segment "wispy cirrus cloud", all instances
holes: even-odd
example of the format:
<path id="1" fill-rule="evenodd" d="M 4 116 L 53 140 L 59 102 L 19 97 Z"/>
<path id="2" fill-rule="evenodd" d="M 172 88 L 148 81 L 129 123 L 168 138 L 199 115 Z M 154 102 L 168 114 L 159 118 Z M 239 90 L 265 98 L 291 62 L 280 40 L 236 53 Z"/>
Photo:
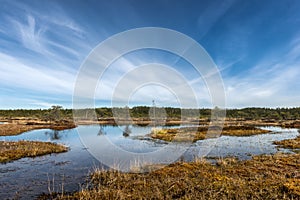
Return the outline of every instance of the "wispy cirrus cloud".
<path id="1" fill-rule="evenodd" d="M 229 104 L 228 106 L 232 107 L 236 106 L 240 107 L 244 107 L 248 105 L 269 107 L 270 106 L 275 107 L 279 106 L 283 107 L 288 106 L 299 106 L 300 93 L 298 91 L 300 87 L 298 80 L 300 73 L 299 67 L 300 65 L 299 55 L 296 50 L 300 44 L 293 42 L 298 39 L 296 38 L 289 44 L 287 44 L 287 51 L 283 56 L 274 58 L 266 57 L 261 60 L 259 60 L 255 66 L 247 71 L 247 75 L 243 74 L 236 76 L 225 78 L 224 82 L 227 87 L 226 91 Z"/>
<path id="2" fill-rule="evenodd" d="M 0 25 L 0 41 L 2 45 L 0 47 L 0 85 L 1 91 L 0 95 L 2 99 L 0 106 L 7 107 L 8 101 L 14 107 L 29 107 L 25 105 L 30 105 L 34 107 L 41 106 L 43 107 L 47 105 L 60 102 L 70 106 L 77 70 L 85 56 L 89 52 L 91 48 L 83 39 L 86 33 L 72 18 L 68 17 L 62 9 L 54 3 L 51 10 L 55 15 L 49 13 L 43 9 L 35 9 L 24 2 L 10 1 L 4 5 L 10 8 L 2 11 L 0 17 L 2 22 Z M 52 99 L 55 96 L 61 96 L 60 101 Z M 43 99 L 43 94 L 47 97 Z"/>
<path id="3" fill-rule="evenodd" d="M 0 29 L 6 30 L 2 32 L 2 37 L 9 38 L 10 43 L 6 44 L 5 49 L 14 48 L 15 44 L 19 42 L 19 49 L 14 49 L 14 56 L 19 53 L 20 54 L 25 55 L 27 49 L 27 54 L 30 55 L 34 53 L 41 59 L 48 60 L 48 63 L 54 66 L 71 65 L 75 65 L 79 66 L 85 55 L 83 52 L 88 53 L 92 48 L 85 39 L 87 34 L 82 27 L 66 14 L 64 10 L 54 2 L 51 3 L 51 9 L 35 9 L 24 2 L 18 2 L 12 1 L 7 4 L 7 6 L 11 6 L 11 11 L 7 10 L 0 15 L 3 21 L 0 25 Z"/>
<path id="4" fill-rule="evenodd" d="M 25 23 L 22 23 L 13 18 L 9 18 L 9 20 L 15 30 L 17 37 L 20 42 L 24 47 L 33 51 L 41 53 L 45 53 L 47 52 L 42 42 L 42 35 L 45 30 L 45 28 L 41 28 L 37 29 L 35 20 L 33 16 L 29 15 L 28 15 Z"/>
<path id="5" fill-rule="evenodd" d="M 0 79 L 1 98 L 0 106 L 7 108 L 16 104 L 38 106 L 47 106 L 53 103 L 65 103 L 70 105 L 72 100 L 71 96 L 78 70 L 84 59 L 95 46 L 104 39 L 112 35 L 132 28 L 152 26 L 164 27 L 176 30 L 193 37 L 196 41 L 200 41 L 215 61 L 222 76 L 227 96 L 227 105 L 231 107 L 264 106 L 299 106 L 299 93 L 300 87 L 298 79 L 299 75 L 300 56 L 299 16 L 300 3 L 295 2 L 292 7 L 281 1 L 267 2 L 250 2 L 230 0 L 226 1 L 175 1 L 171 4 L 168 2 L 154 1 L 150 4 L 137 2 L 108 2 L 87 2 L 75 1 L 70 5 L 68 1 L 24 1 L 4 0 L 0 10 Z M 150 51 L 148 55 L 137 54 L 132 57 L 126 57 L 121 58 L 107 70 L 96 92 L 96 98 L 102 101 L 109 101 L 116 86 L 122 77 L 141 65 L 149 63 L 158 63 L 165 64 L 176 70 L 185 77 L 195 92 L 201 106 L 210 106 L 211 97 L 202 76 L 179 59 L 163 53 L 155 54 Z M 163 88 L 146 86 L 131 97 L 135 102 L 148 104 L 151 99 L 158 95 L 164 102 L 174 102 L 174 97 Z M 170 80 L 167 73 L 152 73 L 142 74 L 146 79 L 153 75 L 162 80 Z M 94 77 L 93 72 L 85 74 L 84 81 L 92 80 L 97 82 L 100 77 Z M 128 84 L 135 84 L 140 80 L 140 76 L 133 76 Z M 219 72 L 212 71 L 204 75 L 212 76 Z M 180 84 L 176 89 L 181 90 Z"/>
<path id="6" fill-rule="evenodd" d="M 15 87 L 23 89 L 27 91 L 31 91 L 34 90 L 38 92 L 44 93 L 61 94 L 71 94 L 72 92 L 74 80 L 76 74 L 72 74 L 54 69 L 49 69 L 45 70 L 45 69 L 40 70 L 37 68 L 27 65 L 15 58 L 5 54 L 0 53 L 0 65 L 1 77 L 0 84 L 5 85 L 9 87 Z"/>

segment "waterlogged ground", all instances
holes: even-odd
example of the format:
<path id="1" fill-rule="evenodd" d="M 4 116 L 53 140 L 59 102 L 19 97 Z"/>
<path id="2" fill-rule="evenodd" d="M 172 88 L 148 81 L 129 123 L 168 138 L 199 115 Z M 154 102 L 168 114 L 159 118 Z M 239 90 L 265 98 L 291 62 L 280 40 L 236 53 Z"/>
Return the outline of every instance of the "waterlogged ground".
<path id="1" fill-rule="evenodd" d="M 0 140 L 13 141 L 24 140 L 47 141 L 60 143 L 69 146 L 70 150 L 66 153 L 56 154 L 33 158 L 25 158 L 6 164 L 0 164 L 0 199 L 12 198 L 29 199 L 36 198 L 40 193 L 59 192 L 67 192 L 78 191 L 86 179 L 87 175 L 96 168 L 103 167 L 88 151 L 89 149 L 82 144 L 77 130 L 80 130 L 80 137 L 84 136 L 90 140 L 100 143 L 106 138 L 113 144 L 124 150 L 137 153 L 152 152 L 164 147 L 167 143 L 158 140 L 154 141 L 149 139 L 143 140 L 139 139 L 151 131 L 151 127 L 129 127 L 131 131 L 128 137 L 123 137 L 123 131 L 126 127 L 106 126 L 101 128 L 97 125 L 79 126 L 78 128 L 64 131 L 53 131 L 45 129 L 31 131 L 15 136 L 6 136 L 0 137 Z M 217 138 L 202 140 L 198 141 L 191 146 L 181 159 L 189 161 L 193 160 L 196 156 L 205 156 L 211 159 L 216 159 L 230 156 L 234 156 L 240 159 L 250 159 L 251 155 L 272 154 L 281 151 L 287 151 L 289 150 L 279 149 L 271 143 L 280 140 L 296 138 L 299 134 L 296 129 L 284 129 L 276 127 L 263 127 L 274 132 L 268 134 L 258 135 L 246 137 L 240 137 L 222 136 Z M 111 149 L 105 149 L 104 154 L 109 154 Z M 177 146 L 181 145 L 177 143 L 172 145 Z M 164 158 L 159 162 L 165 162 Z"/>

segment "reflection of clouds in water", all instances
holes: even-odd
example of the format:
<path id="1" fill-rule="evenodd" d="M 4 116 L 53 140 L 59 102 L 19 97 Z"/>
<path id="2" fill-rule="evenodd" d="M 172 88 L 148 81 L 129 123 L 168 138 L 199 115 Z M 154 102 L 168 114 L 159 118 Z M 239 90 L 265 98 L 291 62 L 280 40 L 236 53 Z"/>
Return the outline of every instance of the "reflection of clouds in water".
<path id="1" fill-rule="evenodd" d="M 90 126 L 87 130 L 81 130 L 85 137 L 80 139 L 85 141 L 84 142 L 92 145 L 94 147 L 90 153 L 97 158 L 106 159 L 110 162 L 111 165 L 118 163 L 118 167 L 126 171 L 130 170 L 131 163 L 137 162 L 142 163 L 167 163 L 173 160 L 171 155 L 181 153 L 185 150 L 186 146 L 181 144 L 177 145 L 169 144 L 171 145 L 158 145 L 152 141 L 145 141 L 134 139 L 131 137 L 123 137 L 123 128 L 126 128 L 126 126 L 122 127 L 109 127 L 106 135 L 96 137 L 95 134 L 90 134 L 93 132 L 99 131 L 97 130 L 97 126 L 93 126 L 95 127 L 94 131 Z M 144 135 L 150 132 L 150 128 L 132 127 L 132 134 L 134 135 L 140 131 L 138 130 L 144 131 Z"/>
<path id="2" fill-rule="evenodd" d="M 272 144 L 273 141 L 294 138 L 299 134 L 296 129 L 286 130 L 288 129 L 274 129 L 271 127 L 270 129 L 280 131 L 279 133 L 258 135 L 247 137 L 224 136 L 217 138 L 213 138 L 204 140 L 200 140 L 193 144 L 183 156 L 184 159 L 190 161 L 196 157 L 200 157 L 204 156 L 218 158 L 222 157 L 235 156 L 240 159 L 250 159 L 252 155 L 268 154 L 277 152 L 276 146 Z M 123 131 L 126 126 L 117 127 L 107 126 L 105 130 L 107 134 L 95 139 L 95 134 L 88 140 L 95 146 L 98 153 L 109 157 L 114 157 L 114 155 L 119 153 L 105 145 L 107 141 L 110 142 L 118 148 L 123 151 L 134 153 L 137 157 L 134 162 L 143 163 L 141 162 L 150 163 L 168 163 L 171 154 L 175 152 L 180 151 L 186 147 L 179 143 L 169 143 L 170 148 L 165 151 L 158 159 L 145 157 L 145 153 L 154 152 L 164 147 L 168 143 L 150 140 L 138 140 L 136 136 L 146 135 L 151 131 L 151 127 L 131 127 L 132 129 L 131 135 L 127 138 L 123 137 Z M 124 166 L 133 162 L 130 158 L 124 155 L 122 159 L 118 159 L 122 164 Z M 87 134 L 86 138 L 90 137 Z M 269 129 L 269 127 L 264 128 Z"/>
<path id="3" fill-rule="evenodd" d="M 71 148 L 71 152 L 80 147 L 77 153 L 79 157 L 87 152 L 83 148 L 78 136 L 77 129 L 81 129 L 86 138 L 95 146 L 97 152 L 108 157 L 113 157 L 117 152 L 107 147 L 105 143 L 109 142 L 115 145 L 121 150 L 134 153 L 140 160 L 139 162 L 163 163 L 169 161 L 170 155 L 185 148 L 179 143 L 169 144 L 170 148 L 157 159 L 148 158 L 144 156 L 144 153 L 153 152 L 165 147 L 167 143 L 159 141 L 147 140 L 142 140 L 136 139 L 137 137 L 144 136 L 150 132 L 152 128 L 148 127 L 130 126 L 132 132 L 131 132 L 130 136 L 125 138 L 123 135 L 123 131 L 126 126 L 102 126 L 100 129 L 99 125 L 93 125 L 89 126 L 80 126 L 75 129 L 62 131 L 57 131 L 57 135 L 55 137 L 55 132 L 51 130 L 37 130 L 31 131 L 15 136 L 1 136 L 0 139 L 8 141 L 25 140 L 50 141 L 57 136 L 59 137 L 58 143 L 65 144 Z M 235 156 L 241 159 L 249 159 L 253 155 L 275 153 L 278 151 L 275 145 L 272 144 L 273 141 L 296 138 L 299 134 L 296 129 L 283 129 L 275 127 L 264 127 L 262 128 L 278 132 L 274 134 L 265 134 L 246 137 L 240 137 L 224 136 L 217 138 L 208 139 L 204 140 L 200 140 L 193 144 L 184 155 L 184 160 L 192 160 L 196 157 L 200 157 L 208 153 L 207 157 L 220 157 Z M 133 162 L 125 156 L 122 161 L 123 164 Z M 99 130 L 102 129 L 105 134 L 98 136 Z M 69 155 L 70 151 L 63 155 Z M 77 158 L 76 162 L 80 161 L 80 158 Z M 137 158 L 135 162 L 138 162 Z"/>
<path id="4" fill-rule="evenodd" d="M 185 155 L 187 155 L 187 160 L 192 160 L 193 156 L 197 156 L 202 157 L 202 155 L 206 155 L 207 148 L 213 147 L 206 157 L 223 157 L 234 156 L 240 159 L 250 159 L 252 155 L 268 154 L 272 154 L 278 152 L 278 150 L 274 144 L 273 146 L 273 142 L 276 141 L 295 138 L 299 134 L 296 129 L 285 129 L 278 127 L 261 127 L 266 130 L 270 130 L 273 132 L 266 134 L 262 134 L 251 136 L 243 136 L 239 137 L 235 136 L 222 136 L 218 138 L 209 139 L 197 141 Z"/>

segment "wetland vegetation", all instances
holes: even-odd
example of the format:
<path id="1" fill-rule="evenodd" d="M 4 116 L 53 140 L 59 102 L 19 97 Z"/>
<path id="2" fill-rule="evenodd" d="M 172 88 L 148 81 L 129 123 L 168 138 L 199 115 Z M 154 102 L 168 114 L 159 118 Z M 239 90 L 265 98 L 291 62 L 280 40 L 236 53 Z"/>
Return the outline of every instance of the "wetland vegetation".
<path id="1" fill-rule="evenodd" d="M 4 163 L 15 160 L 25 157 L 33 157 L 40 156 L 53 153 L 58 153 L 65 152 L 69 149 L 66 146 L 49 142 L 27 141 L 19 141 L 15 142 L 9 141 L 0 141 L 0 163 Z"/>
<path id="2" fill-rule="evenodd" d="M 179 162 L 149 173 L 142 174 L 130 173 L 124 173 L 116 171 L 98 170 L 91 174 L 88 186 L 80 191 L 71 195 L 56 194 L 58 199 L 145 199 L 244 199 L 300 199 L 300 154 L 277 154 L 273 155 L 254 156 L 253 159 L 245 161 L 238 161 L 233 158 L 221 159 L 214 165 L 208 162 L 204 159 L 199 159 L 191 163 Z"/>
<path id="3" fill-rule="evenodd" d="M 279 146 L 279 147 L 293 149 L 291 150 L 299 151 L 300 149 L 300 136 L 298 136 L 298 137 L 294 139 L 289 139 L 280 141 L 276 141 L 273 143 Z M 299 130 L 298 131 L 299 133 Z"/>
<path id="4" fill-rule="evenodd" d="M 261 108 L 251 107 L 253 108 L 233 109 L 226 109 L 226 119 L 233 121 L 239 120 L 240 121 L 254 121 L 262 123 L 277 123 L 283 126 L 300 126 L 297 120 L 300 120 L 300 107 L 292 108 Z M 17 121 L 21 119 L 38 119 L 44 121 L 55 121 L 55 118 L 59 117 L 59 119 L 69 120 L 73 120 L 73 109 L 66 109 L 59 106 L 53 106 L 48 109 L 27 109 L 5 110 L 0 110 L 0 121 Z M 81 116 L 80 120 L 92 119 L 95 113 L 100 122 L 102 121 L 108 123 L 113 121 L 113 109 L 118 112 L 120 117 L 128 117 L 127 111 L 129 108 L 129 113 L 132 118 L 141 121 L 150 121 L 149 114 L 151 107 L 145 106 L 137 106 L 130 108 L 126 107 L 114 108 L 109 108 L 105 107 L 92 109 L 79 109 L 75 110 L 77 116 Z M 189 112 L 190 118 L 200 119 L 200 122 L 209 122 L 212 109 L 205 108 L 197 109 L 185 109 L 169 107 L 156 107 L 158 114 L 162 108 L 166 112 L 167 122 L 172 120 L 176 121 L 181 120 L 181 114 L 183 110 L 185 114 Z M 219 108 L 214 108 L 215 112 L 219 110 Z"/>
<path id="5" fill-rule="evenodd" d="M 208 138 L 213 138 L 221 136 L 219 135 L 238 136 L 249 136 L 258 134 L 262 134 L 269 133 L 270 131 L 258 128 L 251 126 L 227 126 L 223 127 L 217 126 L 212 127 L 204 126 L 205 127 L 201 126 L 197 127 L 184 127 L 180 128 L 160 129 L 152 129 L 150 136 L 151 138 L 158 139 L 166 141 L 181 142 L 187 142 L 189 141 L 194 142 Z"/>
<path id="6" fill-rule="evenodd" d="M 33 130 L 40 129 L 45 129 L 60 130 L 71 129 L 76 127 L 74 123 L 72 122 L 60 122 L 53 124 L 46 123 L 32 122 L 27 122 L 24 124 L 16 123 L 0 124 L 0 136 L 8 136 L 21 134 L 21 133 Z"/>
<path id="7" fill-rule="evenodd" d="M 280 148 L 294 149 L 294 153 L 277 153 L 273 155 L 258 155 L 249 160 L 239 160 L 234 157 L 225 158 L 219 157 L 213 165 L 206 157 L 196 158 L 193 162 L 180 161 L 156 170 L 141 174 L 102 169 L 97 169 L 91 173 L 86 184 L 76 192 L 68 193 L 62 191 L 52 192 L 39 198 L 44 199 L 139 199 L 143 198 L 154 199 L 300 199 L 300 156 L 299 152 L 300 144 L 300 136 L 296 138 L 273 142 Z M 270 133 L 270 131 L 258 128 L 260 126 L 276 126 L 297 128 L 299 124 L 299 108 L 280 109 L 250 108 L 248 109 L 239 109 L 227 110 L 228 117 L 222 130 L 218 127 L 211 127 L 211 133 L 207 135 L 210 109 L 200 109 L 201 116 L 193 116 L 185 121 L 186 126 L 175 128 L 168 127 L 163 129 L 152 129 L 151 138 L 169 141 L 196 141 L 214 137 L 221 131 L 223 136 L 243 136 L 247 137 Z M 46 110 L 2 110 L 1 121 L 8 122 L 0 125 L 0 135 L 8 137 L 32 130 L 43 129 L 63 130 L 75 127 L 70 110 L 54 107 Z M 66 152 L 70 149 L 64 145 L 43 141 L 0 141 L 0 162 L 5 163 L 24 157 L 34 157 L 54 153 Z M 97 121 L 89 121 L 92 109 L 76 110 L 82 113 L 82 118 L 78 121 L 83 124 L 115 124 L 110 108 L 96 108 Z M 149 107 L 142 107 L 130 108 L 130 115 L 140 124 L 146 125 L 151 123 L 151 119 L 147 118 L 149 114 Z M 166 124 L 181 123 L 180 113 L 177 108 L 166 108 L 167 117 Z M 123 136 L 126 140 L 135 141 L 131 137 L 131 132 L 125 137 L 123 131 Z M 151 168 L 156 168 L 156 164 L 152 164 Z"/>

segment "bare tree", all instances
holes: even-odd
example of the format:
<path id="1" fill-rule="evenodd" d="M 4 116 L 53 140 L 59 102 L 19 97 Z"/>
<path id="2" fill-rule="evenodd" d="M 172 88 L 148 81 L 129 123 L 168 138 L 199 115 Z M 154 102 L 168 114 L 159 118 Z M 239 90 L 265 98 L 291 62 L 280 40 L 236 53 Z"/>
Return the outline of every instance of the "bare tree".
<path id="1" fill-rule="evenodd" d="M 53 122 L 56 122 L 61 120 L 61 112 L 62 106 L 57 105 L 53 105 L 49 110 L 49 114 L 50 124 Z"/>

